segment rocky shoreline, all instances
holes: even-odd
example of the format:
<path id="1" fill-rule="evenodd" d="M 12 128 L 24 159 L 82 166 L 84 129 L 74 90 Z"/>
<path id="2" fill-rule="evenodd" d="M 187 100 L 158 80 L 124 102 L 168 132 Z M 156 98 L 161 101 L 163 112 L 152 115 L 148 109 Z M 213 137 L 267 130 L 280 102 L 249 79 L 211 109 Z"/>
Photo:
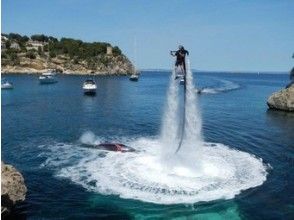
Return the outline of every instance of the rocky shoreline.
<path id="1" fill-rule="evenodd" d="M 294 84 L 292 84 L 292 85 L 287 88 L 286 88 L 274 93 L 268 98 L 267 103 L 268 107 L 271 109 L 277 110 L 290 112 L 294 112 Z"/>
<path id="2" fill-rule="evenodd" d="M 98 62 L 95 68 L 88 68 L 86 62 L 82 61 L 75 63 L 67 57 L 60 56 L 52 59 L 51 60 L 49 65 L 45 58 L 38 57 L 34 59 L 30 59 L 25 57 L 20 57 L 20 63 L 15 65 L 11 65 L 7 63 L 2 63 L 1 70 L 1 74 L 17 73 L 22 74 L 39 74 L 48 71 L 48 69 L 55 69 L 59 73 L 70 75 L 85 75 L 89 74 L 94 75 L 127 75 L 132 73 L 133 67 L 132 63 L 123 55 L 120 55 L 115 57 L 109 56 L 109 64 L 106 66 Z"/>
<path id="3" fill-rule="evenodd" d="M 103 71 L 99 72 L 83 71 L 78 71 L 69 70 L 62 72 L 61 72 L 57 74 L 68 75 L 75 75 L 96 76 L 126 76 L 132 74 L 128 72 L 109 72 Z M 1 70 L 1 74 L 4 75 L 12 74 L 19 75 L 39 75 L 49 70 L 50 69 L 44 69 L 40 70 L 34 69 L 27 69 L 17 68 L 5 69 L 5 68 Z"/>
<path id="4" fill-rule="evenodd" d="M 22 175 L 17 169 L 10 165 L 5 164 L 1 161 L 1 217 L 3 218 L 10 215 L 14 206 L 18 203 L 24 201 L 26 196 L 27 189 L 25 185 L 23 176 Z"/>

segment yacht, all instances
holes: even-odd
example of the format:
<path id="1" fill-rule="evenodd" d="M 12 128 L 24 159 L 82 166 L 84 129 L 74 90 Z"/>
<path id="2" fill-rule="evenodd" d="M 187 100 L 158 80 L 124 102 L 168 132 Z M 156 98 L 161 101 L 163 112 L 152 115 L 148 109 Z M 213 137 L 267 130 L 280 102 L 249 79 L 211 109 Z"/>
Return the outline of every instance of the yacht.
<path id="1" fill-rule="evenodd" d="M 9 82 L 5 79 L 2 79 L 1 82 L 1 89 L 13 89 L 13 84 Z"/>
<path id="2" fill-rule="evenodd" d="M 45 72 L 40 76 L 39 77 L 40 84 L 48 84 L 57 83 L 56 74 L 56 72 L 52 70 L 48 70 L 50 71 Z"/>
<path id="3" fill-rule="evenodd" d="M 83 84 L 83 86 L 84 94 L 89 95 L 95 95 L 96 93 L 97 86 L 94 80 L 92 79 L 87 79 Z"/>

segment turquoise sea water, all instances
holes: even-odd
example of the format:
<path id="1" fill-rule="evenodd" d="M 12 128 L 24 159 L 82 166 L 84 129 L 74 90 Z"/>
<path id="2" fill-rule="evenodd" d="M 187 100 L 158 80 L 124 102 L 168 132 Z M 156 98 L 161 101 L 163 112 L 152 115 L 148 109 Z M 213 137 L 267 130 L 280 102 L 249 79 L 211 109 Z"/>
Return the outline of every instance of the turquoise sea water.
<path id="1" fill-rule="evenodd" d="M 93 139 L 97 142 L 112 141 L 127 143 L 144 150 L 146 140 L 156 140 L 160 134 L 170 74 L 166 72 L 143 72 L 138 82 L 131 82 L 125 77 L 95 77 L 98 87 L 96 97 L 83 96 L 81 84 L 87 78 L 83 76 L 58 76 L 59 83 L 50 85 L 39 85 L 37 76 L 29 75 L 7 75 L 6 78 L 14 83 L 14 90 L 2 91 L 2 160 L 15 166 L 23 173 L 28 189 L 27 200 L 17 208 L 15 218 L 32 219 L 289 219 L 293 218 L 293 176 L 294 114 L 267 110 L 266 101 L 269 95 L 285 86 L 288 81 L 288 75 L 270 74 L 194 73 L 194 82 L 197 88 L 204 88 L 204 93 L 198 97 L 203 123 L 203 133 L 205 141 L 221 143 L 233 149 L 248 153 L 262 159 L 263 163 L 268 167 L 266 181 L 260 186 L 243 191 L 230 199 L 222 197 L 213 201 L 205 202 L 205 196 L 195 203 L 177 203 L 176 196 L 172 205 L 164 202 L 150 203 L 135 194 L 129 195 L 115 185 L 115 177 L 126 174 L 117 163 L 112 168 L 105 167 L 112 175 L 114 181 L 103 185 L 94 181 L 104 181 L 103 175 L 96 179 L 88 176 L 102 168 L 95 156 L 100 153 L 92 149 L 83 148 L 80 143 L 81 136 Z M 124 178 L 136 178 L 125 175 Z M 117 169 L 112 172 L 110 168 Z M 123 197 L 127 194 L 128 198 Z"/>

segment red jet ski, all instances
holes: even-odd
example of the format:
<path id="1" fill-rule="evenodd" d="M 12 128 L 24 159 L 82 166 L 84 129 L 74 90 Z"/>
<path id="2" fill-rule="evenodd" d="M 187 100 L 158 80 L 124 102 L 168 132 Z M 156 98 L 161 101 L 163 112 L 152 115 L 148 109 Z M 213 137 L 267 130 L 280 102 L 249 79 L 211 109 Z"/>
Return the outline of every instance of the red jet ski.
<path id="1" fill-rule="evenodd" d="M 120 143 L 100 143 L 102 144 L 92 145 L 86 144 L 87 147 L 95 148 L 97 149 L 109 151 L 113 151 L 125 153 L 126 152 L 135 152 L 135 149 Z"/>

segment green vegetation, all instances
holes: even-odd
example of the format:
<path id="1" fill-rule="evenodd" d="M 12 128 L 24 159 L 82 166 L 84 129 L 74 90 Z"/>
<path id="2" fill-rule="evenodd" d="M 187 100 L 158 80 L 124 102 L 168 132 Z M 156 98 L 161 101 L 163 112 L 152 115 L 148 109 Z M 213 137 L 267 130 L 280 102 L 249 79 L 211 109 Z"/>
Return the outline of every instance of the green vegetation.
<path id="1" fill-rule="evenodd" d="M 17 55 L 17 51 L 14 49 L 10 49 L 8 50 L 4 52 L 3 51 L 1 55 L 3 59 L 7 58 L 7 60 L 4 60 L 3 64 L 18 65 L 20 62 L 19 57 Z"/>
<path id="2" fill-rule="evenodd" d="M 88 60 L 94 57 L 102 56 L 106 55 L 107 47 L 108 46 L 112 46 L 108 43 L 98 42 L 89 43 L 69 38 L 61 38 L 61 40 L 59 41 L 49 41 L 49 47 L 50 55 L 51 57 L 51 52 L 57 55 L 59 55 L 63 54 L 67 55 L 72 59 L 74 59 L 78 61 L 83 60 Z M 121 55 L 121 51 L 117 46 L 113 48 L 117 48 L 113 54 L 113 55 L 118 56 L 116 55 Z M 48 45 L 44 50 L 44 51 L 48 51 Z"/>
<path id="3" fill-rule="evenodd" d="M 29 50 L 31 51 L 26 52 L 26 57 L 30 58 L 31 59 L 36 59 L 36 56 L 34 51 L 33 50 Z"/>
<path id="4" fill-rule="evenodd" d="M 6 42 L 6 50 L 2 54 L 2 58 L 14 59 L 15 55 L 10 54 L 16 54 L 20 52 L 24 52 L 29 59 L 34 59 L 38 56 L 48 56 L 48 54 L 51 59 L 60 55 L 64 55 L 68 57 L 75 63 L 79 63 L 81 61 L 87 61 L 89 67 L 93 67 L 97 61 L 102 63 L 107 66 L 111 60 L 106 56 L 108 46 L 112 47 L 111 44 L 103 42 L 96 42 L 90 43 L 70 38 L 62 38 L 59 40 L 56 38 L 51 36 L 47 36 L 43 34 L 36 34 L 29 37 L 14 33 L 8 34 L 1 34 L 9 39 Z M 43 44 L 42 48 L 40 47 L 37 48 L 37 53 L 33 53 L 32 51 L 27 51 L 28 46 L 32 46 L 29 40 L 31 40 L 35 42 L 39 42 Z M 122 55 L 121 50 L 115 45 L 112 49 L 112 55 L 117 56 Z M 16 51 L 10 47 L 13 42 L 18 44 L 20 48 L 20 51 Z"/>

